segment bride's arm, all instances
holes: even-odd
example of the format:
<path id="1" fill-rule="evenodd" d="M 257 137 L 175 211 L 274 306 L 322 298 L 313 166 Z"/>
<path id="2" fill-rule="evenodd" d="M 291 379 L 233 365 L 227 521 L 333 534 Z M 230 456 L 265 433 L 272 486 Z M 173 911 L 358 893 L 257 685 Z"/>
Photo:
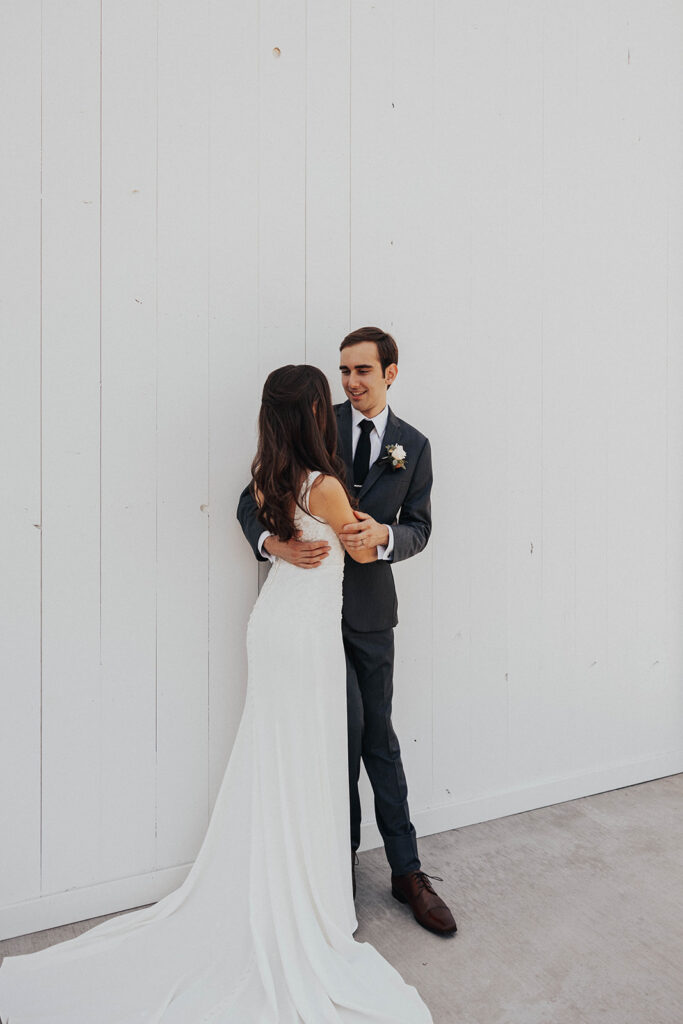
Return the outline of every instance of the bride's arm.
<path id="1" fill-rule="evenodd" d="M 328 475 L 321 475 L 313 484 L 309 498 L 309 509 L 314 515 L 327 521 L 338 536 L 343 526 L 356 521 L 354 514 L 343 486 L 336 478 Z M 377 560 L 377 547 L 347 549 L 350 556 L 357 562 L 365 563 Z"/>

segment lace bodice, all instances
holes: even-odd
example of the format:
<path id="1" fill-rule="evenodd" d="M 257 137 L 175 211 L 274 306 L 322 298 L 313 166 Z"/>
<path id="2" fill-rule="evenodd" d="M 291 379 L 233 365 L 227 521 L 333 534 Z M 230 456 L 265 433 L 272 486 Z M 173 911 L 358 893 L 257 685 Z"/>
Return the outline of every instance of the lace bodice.
<path id="1" fill-rule="evenodd" d="M 333 528 L 330 524 L 310 513 L 308 500 L 313 482 L 321 473 L 317 469 L 309 473 L 302 486 L 300 493 L 300 501 L 308 512 L 304 512 L 298 505 L 295 510 L 294 519 L 296 528 L 302 531 L 301 540 L 325 540 L 329 542 L 331 551 L 318 568 L 328 565 L 344 565 L 344 549 Z"/>
<path id="2" fill-rule="evenodd" d="M 311 485 L 320 472 L 316 470 L 309 473 L 302 485 L 299 497 L 304 508 L 296 506 L 294 514 L 294 526 L 302 532 L 301 540 L 326 540 L 330 545 L 330 553 L 315 568 L 302 568 L 276 556 L 269 571 L 251 615 L 247 632 L 247 647 L 251 650 L 259 618 L 265 614 L 271 623 L 288 623 L 293 614 L 297 621 L 314 625 L 321 635 L 337 636 L 341 614 L 345 551 L 330 523 L 311 515 L 308 503 Z"/>

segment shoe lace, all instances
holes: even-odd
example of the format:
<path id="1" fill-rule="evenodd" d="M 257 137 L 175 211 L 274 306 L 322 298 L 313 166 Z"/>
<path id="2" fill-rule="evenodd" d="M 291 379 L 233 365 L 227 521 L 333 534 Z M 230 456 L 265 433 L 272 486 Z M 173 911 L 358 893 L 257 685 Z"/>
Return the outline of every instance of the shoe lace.
<path id="1" fill-rule="evenodd" d="M 419 870 L 414 873 L 418 884 L 418 892 L 425 888 L 436 895 L 431 883 L 428 879 L 432 879 L 440 881 L 444 880 L 439 876 L 434 876 L 430 875 L 425 872 Z"/>

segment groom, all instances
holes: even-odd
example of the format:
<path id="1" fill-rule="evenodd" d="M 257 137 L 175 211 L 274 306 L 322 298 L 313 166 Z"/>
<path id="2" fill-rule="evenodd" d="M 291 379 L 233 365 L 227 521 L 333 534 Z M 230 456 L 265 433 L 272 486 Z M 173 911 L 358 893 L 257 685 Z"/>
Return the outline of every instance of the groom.
<path id="1" fill-rule="evenodd" d="M 452 935 L 457 929 L 453 916 L 420 867 L 415 831 L 409 816 L 406 781 L 398 741 L 391 722 L 394 651 L 393 629 L 397 623 L 397 598 L 390 564 L 415 555 L 425 548 L 431 531 L 430 496 L 432 481 L 430 441 L 414 427 L 396 417 L 387 404 L 387 392 L 398 373 L 398 349 L 392 336 L 376 327 L 364 327 L 349 334 L 341 343 L 340 375 L 348 400 L 336 407 L 339 453 L 345 463 L 349 490 L 359 498 L 357 522 L 344 526 L 340 539 L 346 550 L 359 547 L 377 548 L 377 561 L 362 564 L 346 555 L 343 586 L 342 631 L 346 660 L 352 867 L 361 836 L 361 812 L 358 783 L 362 758 L 373 789 L 376 819 L 392 871 L 392 893 L 400 902 L 409 904 L 417 921 L 432 932 Z M 258 559 L 278 557 L 306 569 L 318 566 L 330 551 L 326 541 L 280 541 L 262 527 L 256 516 L 257 505 L 246 487 L 240 497 L 236 516 Z"/>

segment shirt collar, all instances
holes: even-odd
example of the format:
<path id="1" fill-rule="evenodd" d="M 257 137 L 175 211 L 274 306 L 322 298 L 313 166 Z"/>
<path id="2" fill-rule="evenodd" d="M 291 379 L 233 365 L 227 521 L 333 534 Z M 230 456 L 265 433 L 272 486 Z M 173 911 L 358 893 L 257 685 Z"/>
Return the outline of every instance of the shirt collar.
<path id="1" fill-rule="evenodd" d="M 373 417 L 367 417 L 352 405 L 351 407 L 353 428 L 357 428 L 361 421 L 366 418 L 371 419 L 380 438 L 382 437 L 385 430 L 388 418 L 389 408 L 387 404 L 380 413 Z"/>

